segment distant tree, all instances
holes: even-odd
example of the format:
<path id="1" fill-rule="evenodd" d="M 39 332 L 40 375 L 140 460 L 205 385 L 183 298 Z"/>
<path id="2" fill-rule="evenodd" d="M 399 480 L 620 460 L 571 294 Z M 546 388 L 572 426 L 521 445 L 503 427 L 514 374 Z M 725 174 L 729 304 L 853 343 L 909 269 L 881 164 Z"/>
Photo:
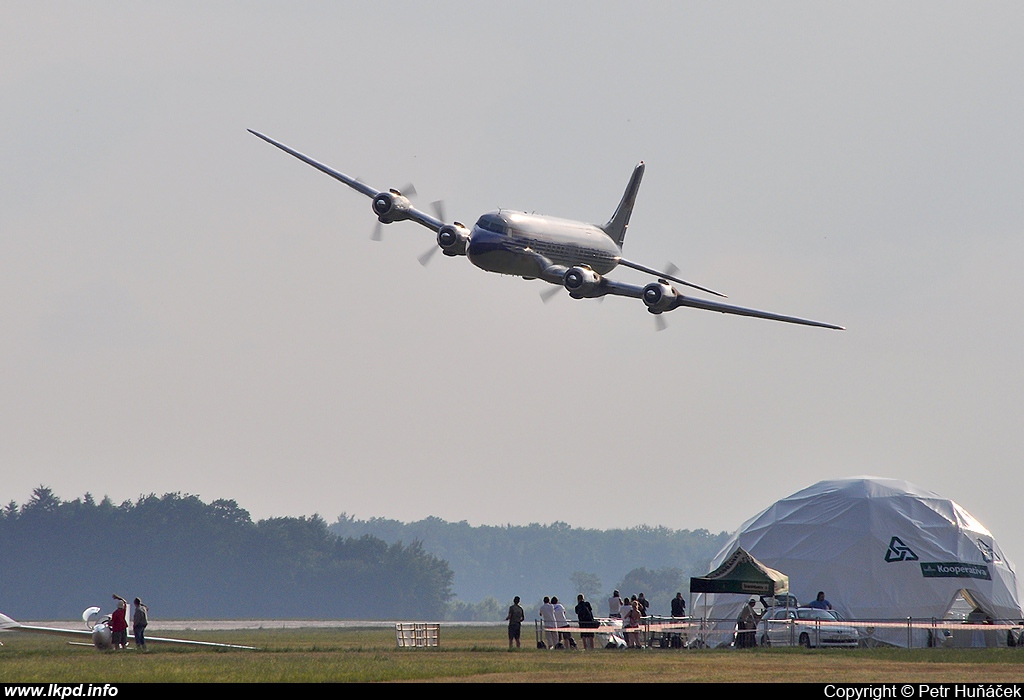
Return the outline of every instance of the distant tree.
<path id="1" fill-rule="evenodd" d="M 619 581 L 632 569 L 643 567 L 654 570 L 677 567 L 685 571 L 707 571 L 706 567 L 728 537 L 727 533 L 712 534 L 706 530 L 673 530 L 663 527 L 640 526 L 627 529 L 602 530 L 574 528 L 561 521 L 547 526 L 535 523 L 529 525 L 471 526 L 465 522 L 452 523 L 433 517 L 410 523 L 382 518 L 362 520 L 343 513 L 330 529 L 341 537 L 375 536 L 389 542 L 421 541 L 424 550 L 448 562 L 454 572 L 453 589 L 460 600 L 471 601 L 493 596 L 503 601 L 518 595 L 525 601 L 539 601 L 541 596 L 562 593 L 575 572 L 593 573 L 600 581 Z"/>
<path id="2" fill-rule="evenodd" d="M 16 501 L 12 500 L 4 507 L 2 514 L 3 519 L 7 519 L 12 520 L 16 519 L 19 513 L 19 507 Z"/>
<path id="3" fill-rule="evenodd" d="M 507 607 L 503 607 L 494 597 L 490 596 L 477 603 L 472 603 L 456 600 L 451 603 L 448 614 L 445 619 L 455 621 L 495 621 L 504 619 L 507 613 Z"/>
<path id="4" fill-rule="evenodd" d="M 646 598 L 651 604 L 651 613 L 667 616 L 670 612 L 670 600 L 675 596 L 676 592 L 684 592 L 684 598 L 687 597 L 684 583 L 688 583 L 682 570 L 677 568 L 669 567 L 656 570 L 650 570 L 644 567 L 639 567 L 627 573 L 617 587 L 624 595 L 632 596 L 643 592 Z"/>
<path id="5" fill-rule="evenodd" d="M 419 542 L 405 546 L 369 536 L 343 539 L 333 535 L 320 515 L 297 518 L 274 518 L 253 523 L 248 512 L 232 500 L 221 499 L 209 504 L 189 494 L 145 495 L 117 506 L 106 496 L 97 505 L 91 495 L 64 503 L 47 487 L 39 486 L 21 509 L 13 501 L 1 511 L 0 525 L 0 583 L 5 613 L 26 619 L 74 618 L 86 605 L 109 603 L 111 591 L 146 599 L 153 617 L 267 617 L 393 619 L 442 619 L 451 597 L 452 573 L 447 562 L 425 551 Z"/>
<path id="6" fill-rule="evenodd" d="M 574 601 L 577 594 L 582 593 L 589 600 L 597 599 L 602 593 L 602 587 L 600 579 L 596 574 L 579 571 L 571 573 L 570 579 L 572 584 L 573 592 L 572 596 Z"/>
<path id="7" fill-rule="evenodd" d="M 56 497 L 50 488 L 42 485 L 33 490 L 32 496 L 24 509 L 32 513 L 47 512 L 53 512 L 57 510 L 61 504 L 60 499 Z"/>
<path id="8" fill-rule="evenodd" d="M 239 507 L 235 500 L 218 499 L 210 503 L 211 509 L 226 521 L 239 524 L 250 524 L 252 521 L 248 511 Z"/>

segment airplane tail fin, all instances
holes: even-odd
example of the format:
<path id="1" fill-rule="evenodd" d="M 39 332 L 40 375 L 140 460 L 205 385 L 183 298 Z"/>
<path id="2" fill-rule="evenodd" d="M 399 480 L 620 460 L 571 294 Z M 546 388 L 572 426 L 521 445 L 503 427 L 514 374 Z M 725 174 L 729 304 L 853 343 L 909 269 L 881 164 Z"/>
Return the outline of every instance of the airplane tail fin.
<path id="1" fill-rule="evenodd" d="M 641 161 L 635 168 L 620 202 L 617 208 L 609 221 L 601 227 L 605 232 L 618 246 L 622 247 L 631 214 L 646 165 Z"/>

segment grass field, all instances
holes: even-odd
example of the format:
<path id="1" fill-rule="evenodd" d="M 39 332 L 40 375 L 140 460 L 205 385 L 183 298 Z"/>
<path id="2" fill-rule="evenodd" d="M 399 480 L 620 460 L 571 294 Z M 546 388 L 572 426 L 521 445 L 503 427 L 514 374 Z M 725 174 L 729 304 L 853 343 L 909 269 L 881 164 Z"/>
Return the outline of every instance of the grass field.
<path id="1" fill-rule="evenodd" d="M 963 683 L 1024 682 L 1024 649 L 875 649 L 841 650 L 769 649 L 739 650 L 642 650 L 552 651 L 527 648 L 509 653 L 504 628 L 442 626 L 442 646 L 438 649 L 397 649 L 392 629 L 321 629 L 222 631 L 197 633 L 194 638 L 256 646 L 255 652 L 153 647 L 150 652 L 101 652 L 85 647 L 70 646 L 58 638 L 11 633 L 0 634 L 0 682 L 77 682 L 100 683 L 137 682 L 348 682 L 436 681 L 451 682 L 854 682 Z"/>

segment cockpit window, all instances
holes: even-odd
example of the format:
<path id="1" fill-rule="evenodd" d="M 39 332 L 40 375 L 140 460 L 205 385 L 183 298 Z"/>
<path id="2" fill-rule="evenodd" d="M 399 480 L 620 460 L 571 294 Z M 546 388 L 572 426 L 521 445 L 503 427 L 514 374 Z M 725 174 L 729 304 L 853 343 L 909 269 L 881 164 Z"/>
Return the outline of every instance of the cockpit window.
<path id="1" fill-rule="evenodd" d="M 488 231 L 503 235 L 508 235 L 508 228 L 506 223 L 498 214 L 485 214 L 478 220 L 477 225 L 481 228 Z"/>

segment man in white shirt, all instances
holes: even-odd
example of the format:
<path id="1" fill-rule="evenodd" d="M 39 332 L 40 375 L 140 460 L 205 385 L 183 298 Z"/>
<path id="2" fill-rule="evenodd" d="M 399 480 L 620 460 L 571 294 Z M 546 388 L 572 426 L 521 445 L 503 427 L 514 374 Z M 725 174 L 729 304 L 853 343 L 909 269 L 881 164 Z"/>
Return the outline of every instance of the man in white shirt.
<path id="1" fill-rule="evenodd" d="M 550 649 L 556 647 L 558 636 L 556 629 L 557 626 L 554 611 L 554 606 L 551 602 L 549 597 L 545 596 L 539 610 L 544 630 L 544 635 L 546 647 Z"/>
<path id="2" fill-rule="evenodd" d="M 565 648 L 575 648 L 576 644 L 570 632 L 566 630 L 570 627 L 565 608 L 558 600 L 556 596 L 551 598 L 556 627 L 560 630 L 558 634 L 558 644 Z"/>
<path id="3" fill-rule="evenodd" d="M 620 609 L 622 606 L 622 602 L 619 591 L 615 590 L 612 596 L 608 599 L 609 611 L 609 617 L 614 618 L 621 618 Z"/>

